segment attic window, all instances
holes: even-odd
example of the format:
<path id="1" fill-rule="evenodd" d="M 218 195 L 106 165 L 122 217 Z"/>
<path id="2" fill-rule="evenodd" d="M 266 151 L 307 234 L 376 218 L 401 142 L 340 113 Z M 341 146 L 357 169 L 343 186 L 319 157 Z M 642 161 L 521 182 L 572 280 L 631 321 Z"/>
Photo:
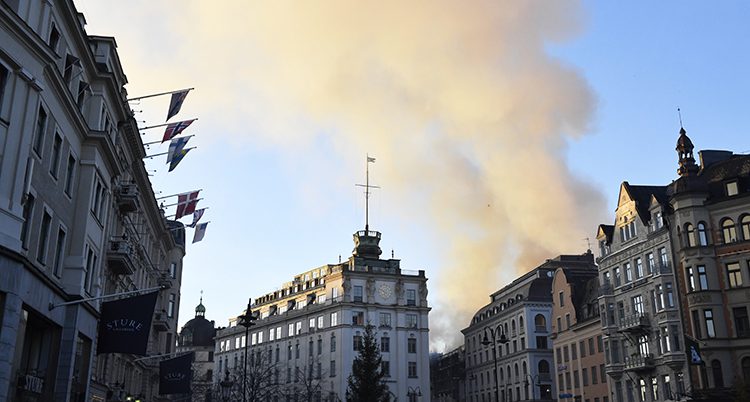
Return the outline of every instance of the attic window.
<path id="1" fill-rule="evenodd" d="M 738 194 L 738 188 L 737 181 L 732 181 L 725 184 L 727 196 L 733 196 Z"/>

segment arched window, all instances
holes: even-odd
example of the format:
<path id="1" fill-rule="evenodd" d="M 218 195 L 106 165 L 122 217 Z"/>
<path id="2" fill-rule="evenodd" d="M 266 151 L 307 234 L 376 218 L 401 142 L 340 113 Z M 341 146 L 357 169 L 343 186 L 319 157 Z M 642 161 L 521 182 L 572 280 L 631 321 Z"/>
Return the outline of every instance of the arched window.
<path id="1" fill-rule="evenodd" d="M 713 360 L 711 364 L 712 374 L 714 382 L 714 388 L 723 388 L 724 386 L 723 376 L 722 371 L 721 364 L 719 360 Z"/>
<path id="2" fill-rule="evenodd" d="M 546 332 L 547 329 L 546 324 L 546 320 L 545 316 L 541 314 L 537 314 L 535 317 L 535 322 L 536 332 Z"/>
<path id="3" fill-rule="evenodd" d="M 512 320 L 511 323 L 511 330 L 513 335 L 515 335 L 516 331 L 516 324 L 515 320 Z"/>
<path id="4" fill-rule="evenodd" d="M 703 222 L 699 222 L 697 226 L 699 245 L 703 246 L 707 246 L 708 244 L 708 236 L 705 223 Z"/>
<path id="5" fill-rule="evenodd" d="M 694 228 L 692 224 L 690 223 L 689 223 L 685 225 L 685 231 L 687 247 L 695 247 L 697 243 L 696 241 Z"/>
<path id="6" fill-rule="evenodd" d="M 515 363 L 514 368 L 515 377 L 518 379 L 519 377 L 520 379 L 519 368 L 519 367 L 517 363 Z"/>
<path id="7" fill-rule="evenodd" d="M 732 219 L 726 218 L 721 223 L 723 239 L 724 243 L 730 243 L 736 241 L 737 238 L 735 225 Z"/>
<path id="8" fill-rule="evenodd" d="M 523 332 L 524 330 L 524 321 L 523 316 L 520 316 L 519 319 L 519 330 Z"/>
<path id="9" fill-rule="evenodd" d="M 545 374 L 549 377 L 550 369 L 549 363 L 545 360 L 540 360 L 538 364 L 538 371 L 541 377 L 541 374 Z"/>
<path id="10" fill-rule="evenodd" d="M 522 363 L 522 371 L 524 376 L 526 376 L 528 373 L 527 369 L 527 365 L 525 361 L 523 362 Z"/>
<path id="11" fill-rule="evenodd" d="M 741 218 L 741 223 L 742 239 L 746 241 L 750 241 L 750 215 L 746 215 Z"/>
<path id="12" fill-rule="evenodd" d="M 750 382 L 750 357 L 745 357 L 741 360 L 741 364 L 743 376 L 745 383 L 746 383 Z"/>

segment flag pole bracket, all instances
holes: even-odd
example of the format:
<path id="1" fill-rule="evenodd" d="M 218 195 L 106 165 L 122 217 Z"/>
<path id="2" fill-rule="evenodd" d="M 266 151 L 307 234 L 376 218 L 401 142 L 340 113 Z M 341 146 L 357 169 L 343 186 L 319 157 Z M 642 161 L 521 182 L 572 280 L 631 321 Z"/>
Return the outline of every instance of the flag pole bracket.
<path id="1" fill-rule="evenodd" d="M 67 302 L 59 303 L 55 304 L 55 303 L 50 302 L 48 306 L 49 312 L 56 308 L 59 307 L 84 303 L 85 302 L 98 300 L 140 293 L 154 291 L 159 291 L 169 289 L 171 286 L 165 283 L 155 287 L 124 292 L 94 297 L 84 298 Z"/>

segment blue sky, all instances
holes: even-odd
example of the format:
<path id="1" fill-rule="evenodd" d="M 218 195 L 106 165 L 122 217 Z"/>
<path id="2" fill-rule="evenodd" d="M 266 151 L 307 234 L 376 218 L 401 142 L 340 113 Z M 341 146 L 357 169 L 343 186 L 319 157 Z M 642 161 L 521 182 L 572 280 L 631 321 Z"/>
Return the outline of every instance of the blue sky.
<path id="1" fill-rule="evenodd" d="M 676 177 L 677 107 L 681 108 L 684 125 L 697 148 L 750 151 L 744 132 L 746 96 L 750 92 L 749 5 L 744 2 L 475 2 L 469 6 L 445 1 L 423 10 L 417 1 L 406 6 L 388 2 L 354 9 L 344 2 L 260 5 L 254 2 L 230 1 L 205 7 L 197 0 L 175 9 L 170 2 L 137 0 L 125 7 L 118 1 L 76 1 L 88 20 L 88 34 L 116 36 L 131 96 L 194 86 L 178 119 L 200 117 L 185 134 L 196 134 L 189 145 L 197 145 L 175 171 L 167 174 L 163 159 L 147 162 L 155 189 L 165 195 L 201 188 L 209 224 L 204 242 L 188 246 L 184 267 L 180 323 L 190 320 L 202 289 L 208 317 L 221 325 L 243 310 L 248 298 L 271 292 L 295 274 L 351 255 L 351 234 L 364 226 L 363 195 L 353 184 L 363 182 L 366 152 L 378 159 L 371 167 L 371 181 L 378 185 L 371 204 L 371 227 L 383 232 L 382 254 L 402 259 L 404 269 L 426 269 L 429 280 L 436 349 L 456 342 L 472 311 L 485 302 L 485 295 L 554 253 L 582 253 L 601 219 L 610 220 L 621 180 L 636 184 L 665 184 Z M 151 99 L 134 106 L 145 125 L 162 123 L 168 99 Z M 462 292 L 480 296 L 454 309 Z M 444 284 L 465 277 L 472 280 L 452 289 Z M 149 129 L 143 141 L 157 140 L 162 132 Z M 538 221 L 538 208 L 555 212 Z M 232 21 L 233 15 L 247 12 L 246 20 Z M 493 110 L 506 117 L 495 123 Z"/>

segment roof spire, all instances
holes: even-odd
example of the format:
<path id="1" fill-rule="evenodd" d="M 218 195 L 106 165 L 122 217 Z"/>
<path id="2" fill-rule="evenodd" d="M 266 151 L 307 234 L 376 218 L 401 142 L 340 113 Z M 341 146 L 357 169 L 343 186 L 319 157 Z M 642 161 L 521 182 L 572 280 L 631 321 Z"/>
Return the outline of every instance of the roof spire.
<path id="1" fill-rule="evenodd" d="M 379 186 L 369 185 L 369 163 L 375 163 L 376 158 L 372 157 L 369 157 L 369 154 L 366 154 L 366 184 L 362 185 L 363 184 L 356 184 L 356 186 L 363 187 L 365 188 L 366 213 L 365 220 L 366 220 L 365 225 L 365 231 L 369 231 L 369 197 L 371 193 L 369 188 L 380 188 Z"/>
<path id="2" fill-rule="evenodd" d="M 681 129 L 684 130 L 683 128 L 683 124 L 681 116 L 681 110 L 679 107 L 677 108 L 679 121 Z"/>
<path id="3" fill-rule="evenodd" d="M 205 315 L 205 311 L 206 311 L 205 307 L 202 302 L 203 289 L 202 291 L 201 289 L 200 294 L 201 294 L 200 299 L 199 305 L 195 308 L 196 317 L 204 317 Z"/>

